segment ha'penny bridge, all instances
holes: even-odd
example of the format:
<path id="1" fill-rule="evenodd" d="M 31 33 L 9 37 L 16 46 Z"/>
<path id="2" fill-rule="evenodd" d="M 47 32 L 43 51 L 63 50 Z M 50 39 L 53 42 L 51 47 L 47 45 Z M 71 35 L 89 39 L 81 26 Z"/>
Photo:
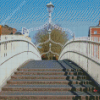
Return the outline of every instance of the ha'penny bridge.
<path id="1" fill-rule="evenodd" d="M 74 33 L 67 29 L 64 29 L 52 23 L 51 22 L 51 12 L 53 7 L 52 3 L 46 4 L 49 9 L 49 22 L 47 25 L 51 26 L 60 30 L 69 31 L 71 32 L 69 32 L 74 37 L 63 45 L 52 40 L 50 36 L 51 31 L 50 26 L 48 31 L 49 33 L 49 39 L 43 43 L 40 43 L 36 45 L 31 42 L 27 37 L 21 36 L 11 35 L 13 36 L 1 36 L 0 47 L 0 100 L 100 100 L 100 47 L 100 39 L 97 40 L 99 41 L 94 41 L 94 38 L 90 37 L 85 37 L 75 38 Z M 60 45 L 62 48 L 60 55 L 52 51 L 51 50 L 51 44 L 49 44 L 50 47 L 48 52 L 44 53 L 45 54 L 52 53 L 59 56 L 59 60 L 42 60 L 41 56 L 42 56 L 37 48 L 37 46 L 44 44 L 49 42 L 54 43 Z M 32 28 L 28 31 L 33 31 L 37 28 Z M 43 29 L 46 25 L 46 23 L 43 27 Z"/>

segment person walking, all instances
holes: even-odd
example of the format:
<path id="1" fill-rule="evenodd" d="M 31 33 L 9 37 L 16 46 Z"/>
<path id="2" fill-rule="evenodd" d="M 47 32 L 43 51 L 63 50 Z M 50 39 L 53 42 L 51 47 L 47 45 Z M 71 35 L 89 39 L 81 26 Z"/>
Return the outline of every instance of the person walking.
<path id="1" fill-rule="evenodd" d="M 54 54 L 53 59 L 54 60 L 56 60 L 56 56 Z"/>

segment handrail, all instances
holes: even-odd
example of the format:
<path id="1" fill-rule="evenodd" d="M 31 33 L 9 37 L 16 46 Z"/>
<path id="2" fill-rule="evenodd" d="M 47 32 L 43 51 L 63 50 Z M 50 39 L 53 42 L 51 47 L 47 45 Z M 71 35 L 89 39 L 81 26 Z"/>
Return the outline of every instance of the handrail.
<path id="1" fill-rule="evenodd" d="M 23 52 L 16 54 L 6 60 L 0 64 L 0 66 L 12 58 L 25 52 L 30 52 L 34 54 L 39 57 L 39 56 L 34 53 L 35 52 L 29 51 L 23 51 Z"/>
<path id="2" fill-rule="evenodd" d="M 21 41 L 28 42 L 30 44 L 34 47 L 36 47 L 34 48 L 38 51 L 39 55 L 40 53 L 36 46 L 31 42 L 27 40 L 15 39 L 11 40 L 8 40 L 0 41 L 0 45 L 6 43 L 4 42 L 8 42 Z"/>
<path id="3" fill-rule="evenodd" d="M 72 51 L 67 51 L 65 52 L 61 55 L 59 59 L 65 54 L 68 52 L 70 52 L 78 54 L 86 58 L 87 58 L 96 63 L 99 65 L 100 65 L 100 61 L 89 55 L 88 56 L 82 52 Z M 97 63 L 97 61 L 98 61 L 98 62 Z"/>
<path id="4" fill-rule="evenodd" d="M 100 40 L 99 42 L 91 40 L 93 38 L 91 37 L 92 38 L 88 37 L 82 38 L 84 37 L 80 38 L 75 38 L 75 40 L 72 39 L 66 42 L 65 45 L 63 45 L 62 49 L 60 54 L 61 54 L 63 50 L 67 45 L 72 43 L 75 42 L 85 42 L 89 43 L 93 44 L 91 43 L 95 44 L 100 45 Z M 81 40 L 82 39 L 84 40 Z"/>

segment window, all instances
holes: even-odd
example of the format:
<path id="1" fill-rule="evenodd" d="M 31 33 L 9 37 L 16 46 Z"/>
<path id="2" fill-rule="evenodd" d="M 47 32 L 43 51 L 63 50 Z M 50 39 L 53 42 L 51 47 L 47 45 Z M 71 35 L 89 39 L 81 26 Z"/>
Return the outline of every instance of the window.
<path id="1" fill-rule="evenodd" d="M 4 42 L 4 50 L 6 50 L 5 47 L 6 49 L 6 44 Z"/>
<path id="2" fill-rule="evenodd" d="M 94 31 L 94 34 L 97 34 L 97 31 Z"/>
<path id="3" fill-rule="evenodd" d="M 4 50 L 7 50 L 7 43 L 5 43 L 4 46 Z"/>
<path id="4" fill-rule="evenodd" d="M 6 51 L 7 49 L 7 42 L 6 44 Z"/>

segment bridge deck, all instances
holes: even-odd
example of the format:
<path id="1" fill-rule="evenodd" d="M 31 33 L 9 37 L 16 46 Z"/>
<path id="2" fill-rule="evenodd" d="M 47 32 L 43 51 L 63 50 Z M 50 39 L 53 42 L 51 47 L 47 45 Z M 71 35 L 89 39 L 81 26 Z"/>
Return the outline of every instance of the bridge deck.
<path id="1" fill-rule="evenodd" d="M 24 66 L 19 68 L 7 83 L 2 89 L 2 90 L 0 93 L 0 100 L 39 100 L 51 100 L 49 99 L 55 100 L 59 99 L 60 100 L 82 100 L 100 100 L 100 92 L 98 91 L 94 92 L 94 90 L 99 90 L 99 86 L 98 88 L 96 85 L 84 71 L 72 62 L 64 60 L 62 61 L 55 61 L 51 60 L 53 61 L 31 61 L 27 64 Z"/>

